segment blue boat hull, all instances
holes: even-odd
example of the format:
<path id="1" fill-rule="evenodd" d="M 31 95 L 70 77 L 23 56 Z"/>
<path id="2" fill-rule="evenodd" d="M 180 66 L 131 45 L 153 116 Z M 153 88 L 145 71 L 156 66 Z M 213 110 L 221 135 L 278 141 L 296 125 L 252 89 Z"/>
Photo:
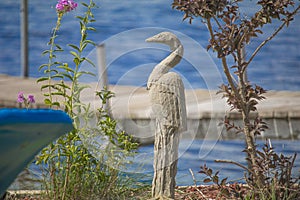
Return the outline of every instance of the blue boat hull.
<path id="1" fill-rule="evenodd" d="M 71 119 L 62 111 L 54 110 L 37 110 L 15 109 L 0 109 L 0 195 L 4 193 L 5 191 L 18 175 L 34 158 L 37 153 L 44 147 L 65 133 L 70 132 L 73 128 Z"/>

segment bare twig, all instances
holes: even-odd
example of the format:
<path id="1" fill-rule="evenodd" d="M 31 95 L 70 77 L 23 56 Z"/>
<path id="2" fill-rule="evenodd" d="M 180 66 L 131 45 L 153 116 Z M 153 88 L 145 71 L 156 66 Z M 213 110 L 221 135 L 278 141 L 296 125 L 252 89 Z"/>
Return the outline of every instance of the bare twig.
<path id="1" fill-rule="evenodd" d="M 214 37 L 212 25 L 210 19 L 208 19 L 206 20 L 207 24 L 207 28 L 210 34 L 211 39 L 214 39 Z"/>
<path id="2" fill-rule="evenodd" d="M 238 64 L 241 68 L 241 73 L 244 74 L 246 69 L 246 66 L 244 66 L 245 62 L 245 47 L 243 46 L 242 45 L 248 31 L 248 27 L 244 32 L 240 39 L 240 41 L 238 43 L 237 50 Z"/>
<path id="3" fill-rule="evenodd" d="M 182 191 L 179 189 L 175 189 L 175 191 L 181 194 L 186 194 L 186 192 Z M 186 197 L 189 198 L 190 200 L 194 200 L 189 196 Z"/>
<path id="4" fill-rule="evenodd" d="M 197 184 L 193 171 L 189 168 L 189 170 L 192 176 L 194 183 L 195 188 L 201 195 L 201 196 L 207 200 L 209 199 L 201 192 L 202 191 L 198 189 Z"/>
<path id="5" fill-rule="evenodd" d="M 251 170 L 241 164 L 240 163 L 229 160 L 222 160 L 218 159 L 216 160 L 215 161 L 215 162 L 224 163 L 233 164 L 238 166 L 251 173 L 253 173 Z"/>
<path id="6" fill-rule="evenodd" d="M 265 45 L 277 35 L 289 21 L 288 19 L 284 21 L 274 32 L 274 33 L 261 43 L 255 50 L 251 56 L 246 64 L 247 67 L 252 61 L 256 55 L 264 45 Z M 291 14 L 290 16 L 292 16 L 296 15 L 296 13 L 300 10 L 300 6 L 298 6 Z"/>
<path id="7" fill-rule="evenodd" d="M 219 29 L 222 30 L 223 30 L 223 27 L 222 26 L 215 16 L 212 16 L 212 17 L 215 21 L 218 26 Z"/>
<path id="8" fill-rule="evenodd" d="M 235 96 L 237 100 L 238 98 L 239 104 L 244 111 L 245 109 L 244 104 L 241 102 L 243 102 L 241 97 L 238 92 L 236 85 L 235 85 L 231 74 L 229 70 L 229 66 L 228 68 L 226 57 L 222 57 L 222 61 L 223 69 L 228 81 L 230 86 L 233 91 L 233 92 Z"/>
<path id="9" fill-rule="evenodd" d="M 226 76 L 230 86 L 233 91 L 234 95 L 237 98 L 240 103 L 241 108 L 245 111 L 246 109 L 244 105 L 241 97 L 238 92 L 237 88 L 234 82 L 235 79 L 233 78 L 231 73 L 230 72 L 227 62 L 226 57 L 222 57 L 221 60 L 222 60 L 222 64 L 224 72 L 224 73 Z M 214 39 L 214 37 L 212 25 L 210 19 L 207 19 L 207 27 L 210 34 L 211 39 Z"/>

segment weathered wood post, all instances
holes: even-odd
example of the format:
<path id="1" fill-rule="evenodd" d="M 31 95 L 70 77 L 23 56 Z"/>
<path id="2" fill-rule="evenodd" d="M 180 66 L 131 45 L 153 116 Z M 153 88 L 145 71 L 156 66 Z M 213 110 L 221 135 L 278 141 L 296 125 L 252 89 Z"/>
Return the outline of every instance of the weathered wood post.
<path id="1" fill-rule="evenodd" d="M 147 39 L 146 42 L 156 42 L 169 45 L 171 50 L 171 54 L 157 65 L 155 67 L 149 77 L 147 85 L 151 100 L 153 113 L 155 114 L 156 120 L 156 127 L 154 147 L 154 160 L 153 164 L 154 170 L 154 176 L 152 184 L 152 197 L 155 199 L 174 199 L 175 189 L 176 183 L 175 179 L 177 171 L 178 150 L 180 133 L 186 130 L 186 113 L 185 96 L 183 83 L 179 75 L 173 72 L 169 72 L 169 70 L 179 63 L 183 54 L 183 47 L 175 35 L 169 32 L 164 32 Z"/>
<path id="2" fill-rule="evenodd" d="M 28 76 L 29 71 L 28 67 L 29 63 L 28 52 L 28 0 L 21 0 L 20 16 L 21 26 L 20 30 L 21 29 L 20 33 L 21 37 L 21 75 L 23 78 L 27 78 Z"/>
<path id="3" fill-rule="evenodd" d="M 109 86 L 108 83 L 107 69 L 106 62 L 106 55 L 105 44 L 103 43 L 96 45 L 97 60 L 98 68 L 98 78 L 99 76 L 98 85 L 100 90 L 104 89 L 104 88 L 108 89 Z M 109 115 L 112 116 L 110 101 L 110 99 L 108 99 L 106 103 L 106 104 L 103 105 L 103 109 L 106 110 Z"/>

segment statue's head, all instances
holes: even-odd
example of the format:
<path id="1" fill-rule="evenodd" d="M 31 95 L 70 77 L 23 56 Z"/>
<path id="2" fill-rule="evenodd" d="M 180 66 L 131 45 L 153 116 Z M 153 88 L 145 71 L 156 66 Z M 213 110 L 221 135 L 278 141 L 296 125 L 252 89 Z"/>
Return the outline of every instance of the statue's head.
<path id="1" fill-rule="evenodd" d="M 170 46 L 171 50 L 175 50 L 181 44 L 179 40 L 176 36 L 176 35 L 170 32 L 162 32 L 158 34 L 151 37 L 147 39 L 146 38 L 146 42 L 153 42 L 165 44 Z"/>

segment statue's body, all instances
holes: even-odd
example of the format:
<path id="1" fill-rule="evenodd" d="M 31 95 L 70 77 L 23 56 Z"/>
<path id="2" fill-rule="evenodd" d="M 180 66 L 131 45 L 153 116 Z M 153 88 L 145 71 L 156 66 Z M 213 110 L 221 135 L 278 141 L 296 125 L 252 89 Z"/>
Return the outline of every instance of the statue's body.
<path id="1" fill-rule="evenodd" d="M 154 176 L 152 186 L 152 196 L 155 198 L 174 198 L 174 191 L 176 183 L 175 178 L 177 171 L 178 149 L 180 133 L 186 130 L 186 111 L 184 87 L 183 83 L 179 75 L 173 72 L 169 72 L 169 70 L 179 63 L 183 54 L 183 47 L 175 35 L 169 32 L 163 32 L 159 34 L 147 39 L 146 42 L 156 42 L 169 45 L 171 50 L 171 54 L 157 65 L 155 67 L 149 77 L 147 85 L 151 100 L 153 113 L 155 114 L 156 120 L 156 127 L 154 149 Z"/>

